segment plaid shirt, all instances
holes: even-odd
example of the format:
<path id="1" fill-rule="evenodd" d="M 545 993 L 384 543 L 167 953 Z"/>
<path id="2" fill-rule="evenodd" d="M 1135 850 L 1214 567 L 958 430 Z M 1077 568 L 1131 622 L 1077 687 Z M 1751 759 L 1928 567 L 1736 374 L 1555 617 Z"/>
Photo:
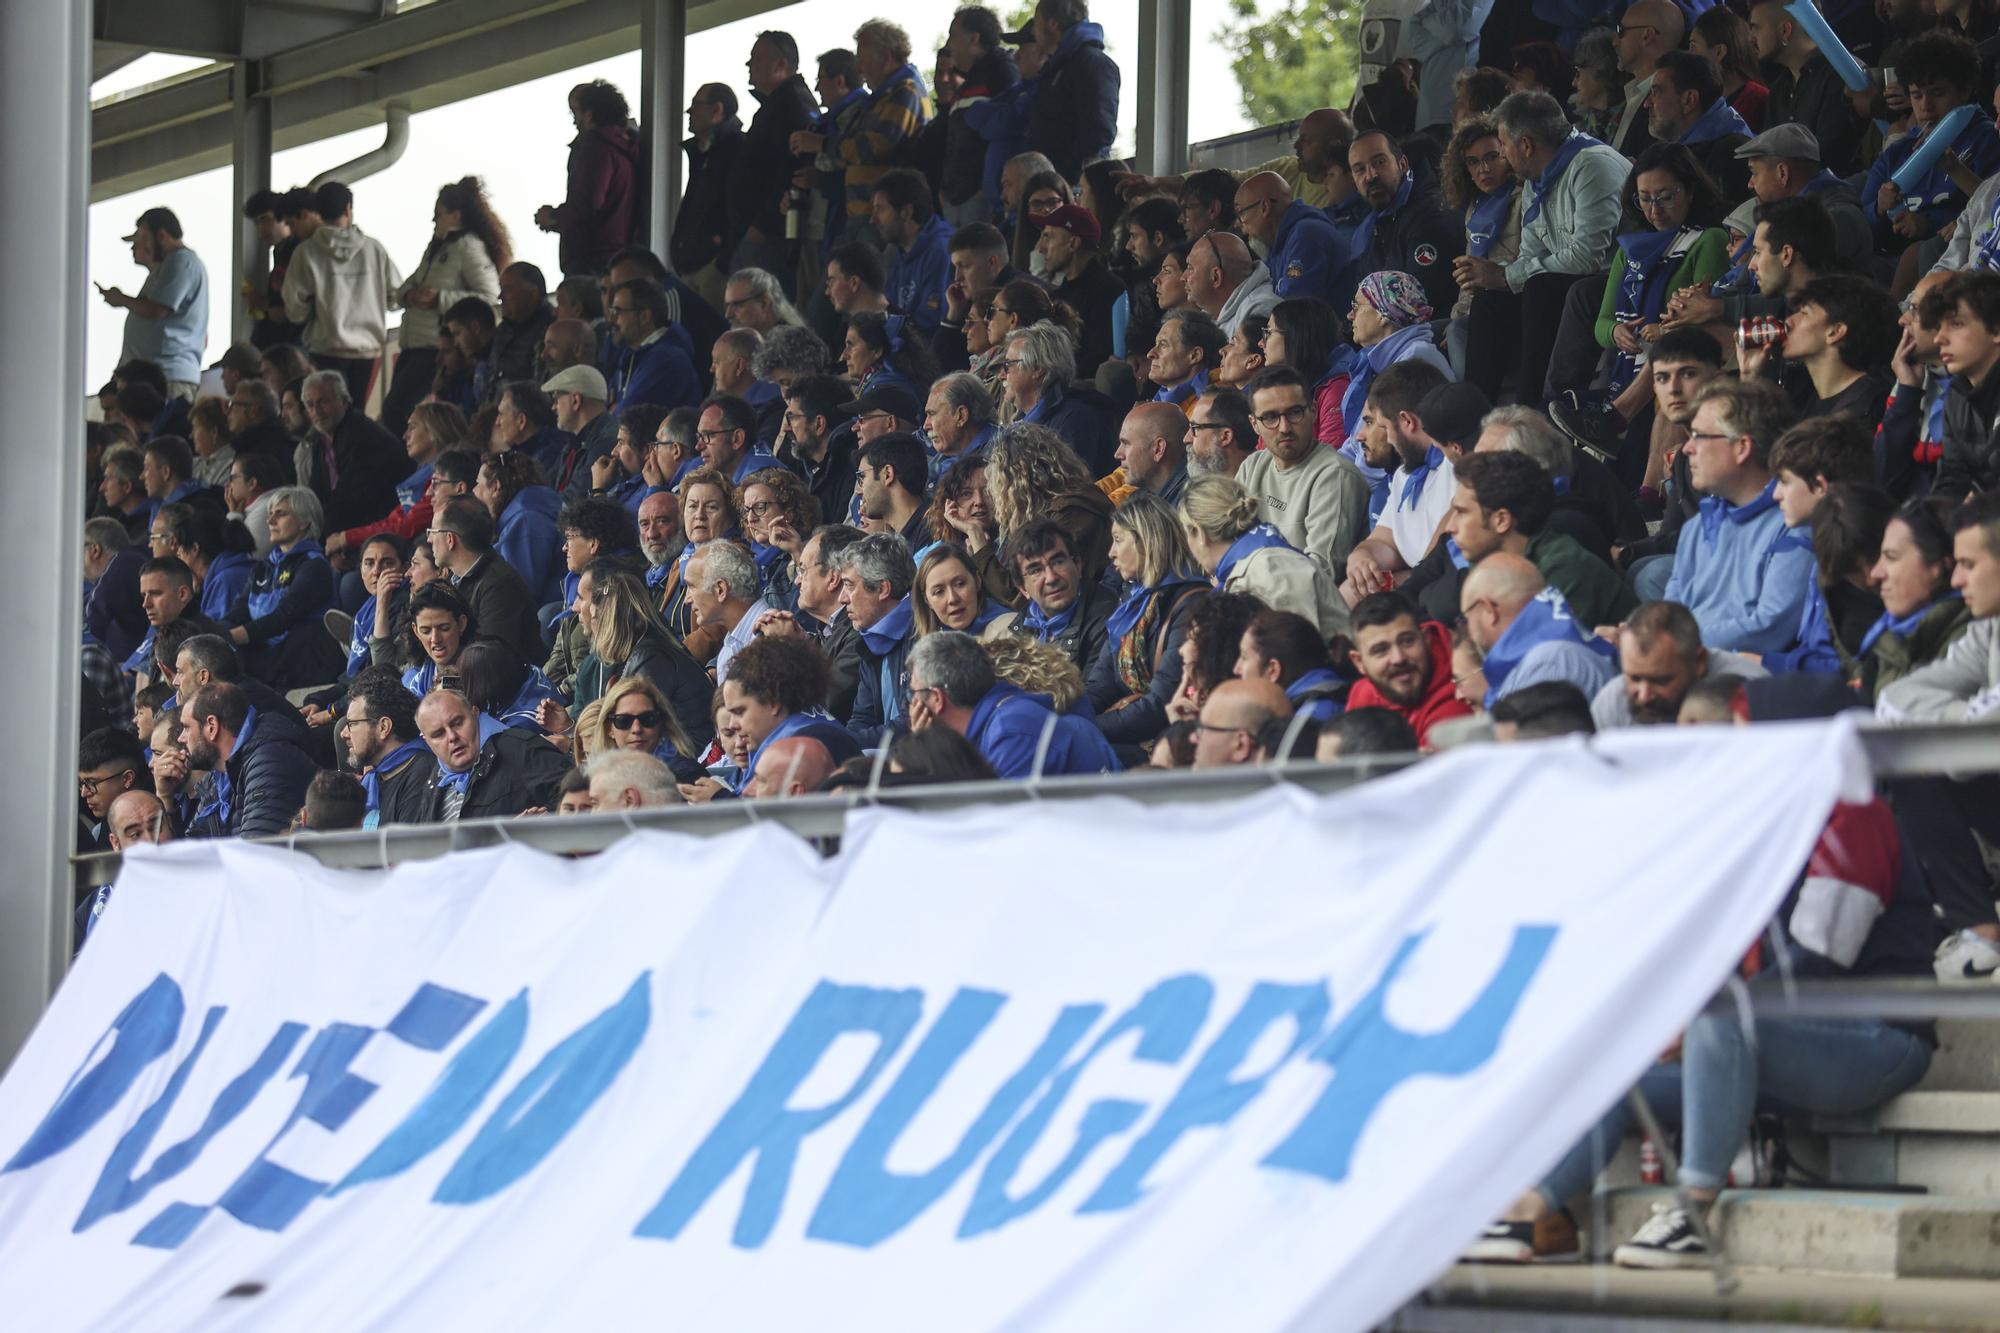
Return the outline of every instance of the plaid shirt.
<path id="1" fill-rule="evenodd" d="M 105 711 L 118 722 L 129 726 L 134 712 L 134 692 L 131 678 L 124 673 L 119 664 L 103 646 L 87 640 L 82 647 L 82 673 L 87 683 L 97 691 Z"/>

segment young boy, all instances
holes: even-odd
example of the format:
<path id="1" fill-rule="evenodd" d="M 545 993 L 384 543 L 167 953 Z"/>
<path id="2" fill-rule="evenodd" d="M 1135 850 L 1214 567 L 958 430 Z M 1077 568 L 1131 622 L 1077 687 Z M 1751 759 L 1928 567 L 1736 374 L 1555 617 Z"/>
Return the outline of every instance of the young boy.
<path id="1" fill-rule="evenodd" d="M 1943 448 L 1932 493 L 1958 502 L 1976 491 L 1987 491 L 2000 484 L 2000 455 L 1991 434 L 2000 406 L 2000 374 L 1993 373 L 2000 362 L 2000 274 L 1982 270 L 1955 274 L 1924 299 L 1925 310 L 1937 314 L 1936 355 L 1953 380 L 1945 402 Z"/>
<path id="2" fill-rule="evenodd" d="M 1775 497 L 1789 530 L 1810 529 L 1830 489 L 1838 483 L 1870 484 L 1874 478 L 1871 432 L 1849 415 L 1809 417 L 1783 433 L 1772 450 L 1771 465 L 1776 480 Z M 1815 541 L 1816 566 L 1794 646 L 1762 657 L 1762 665 L 1773 672 L 1841 672 L 1844 666 L 1834 643 L 1835 624 L 1827 602 L 1827 585 L 1845 583 L 1843 570 L 1828 568 L 1829 543 Z"/>

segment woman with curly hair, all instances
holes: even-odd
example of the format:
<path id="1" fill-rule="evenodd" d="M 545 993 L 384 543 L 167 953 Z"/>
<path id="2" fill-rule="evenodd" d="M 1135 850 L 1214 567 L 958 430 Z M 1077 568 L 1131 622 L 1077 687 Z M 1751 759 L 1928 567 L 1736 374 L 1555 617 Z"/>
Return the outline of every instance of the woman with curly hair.
<path id="1" fill-rule="evenodd" d="M 733 496 L 758 569 L 762 596 L 773 609 L 796 610 L 798 562 L 805 543 L 820 523 L 819 502 L 796 474 L 783 467 L 766 467 L 749 475 Z"/>
<path id="2" fill-rule="evenodd" d="M 545 482 L 537 462 L 523 451 L 508 451 L 489 455 L 482 460 L 472 494 L 492 513 L 495 522 L 494 551 L 520 575 L 539 605 L 560 600 L 563 569 L 561 532 L 556 522 L 562 500 Z"/>
<path id="3" fill-rule="evenodd" d="M 1490 117 L 1477 117 L 1457 127 L 1440 165 L 1445 202 L 1465 215 L 1466 254 L 1505 265 L 1518 257 L 1523 203 L 1517 180 L 1501 148 L 1497 126 Z M 1455 372 L 1463 378 L 1465 321 L 1470 311 L 1472 291 L 1466 288 L 1452 307 L 1447 337 L 1450 356 Z"/>
<path id="4" fill-rule="evenodd" d="M 1012 579 L 998 559 L 999 529 L 993 516 L 986 455 L 984 450 L 959 459 L 933 486 L 927 520 L 934 541 L 958 547 L 971 557 L 986 597 L 1011 607 L 1019 607 L 1021 597 Z"/>
<path id="5" fill-rule="evenodd" d="M 402 313 L 394 374 L 384 399 L 380 421 L 391 431 L 401 435 L 413 408 L 428 392 L 436 373 L 442 314 L 464 299 L 476 297 L 496 306 L 499 294 L 498 273 L 512 261 L 511 247 L 506 229 L 493 213 L 480 177 L 468 176 L 440 188 L 434 207 L 434 233 L 419 264 L 397 291 Z"/>
<path id="6" fill-rule="evenodd" d="M 1063 527 L 1088 580 L 1100 579 L 1108 562 L 1112 503 L 1098 487 L 1076 452 L 1055 432 L 1043 426 L 1022 422 L 1004 428 L 987 447 L 986 484 L 1001 539 L 1039 519 L 1050 518 Z"/>
<path id="7" fill-rule="evenodd" d="M 1181 678 L 1180 689 L 1165 710 L 1172 721 L 1195 721 L 1210 692 L 1218 685 L 1233 678 L 1244 631 L 1265 605 L 1253 595 L 1209 590 L 1196 596 L 1187 614 L 1186 628 L 1180 644 Z"/>

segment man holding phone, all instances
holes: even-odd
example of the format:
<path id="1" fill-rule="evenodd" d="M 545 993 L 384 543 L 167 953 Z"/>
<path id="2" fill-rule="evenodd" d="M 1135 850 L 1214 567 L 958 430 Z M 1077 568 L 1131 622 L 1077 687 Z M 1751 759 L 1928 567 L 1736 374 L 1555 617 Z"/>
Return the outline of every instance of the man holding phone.
<path id="1" fill-rule="evenodd" d="M 206 343 L 209 299 L 206 267 L 183 241 L 183 230 L 174 212 L 159 206 L 141 213 L 134 232 L 123 239 L 131 244 L 133 259 L 149 272 L 137 296 L 94 283 L 107 304 L 128 311 L 120 360 L 143 359 L 161 366 L 165 374 L 169 397 L 193 401 L 200 376 L 200 359 Z"/>

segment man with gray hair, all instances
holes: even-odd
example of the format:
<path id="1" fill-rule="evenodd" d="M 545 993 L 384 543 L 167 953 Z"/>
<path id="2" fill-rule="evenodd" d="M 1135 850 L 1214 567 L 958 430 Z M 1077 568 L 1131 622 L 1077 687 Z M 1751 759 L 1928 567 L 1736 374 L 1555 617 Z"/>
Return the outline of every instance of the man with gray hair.
<path id="1" fill-rule="evenodd" d="M 757 415 L 755 444 L 768 452 L 777 439 L 783 413 L 782 393 L 777 385 L 756 378 L 754 361 L 763 341 L 762 335 L 753 329 L 733 327 L 715 339 L 712 351 L 714 393 L 733 395 L 743 399 Z"/>
<path id="2" fill-rule="evenodd" d="M 954 372 L 933 382 L 926 402 L 923 425 L 933 450 L 929 463 L 929 480 L 934 485 L 958 460 L 981 451 L 997 432 L 997 408 L 983 381 L 969 372 Z"/>
<path id="3" fill-rule="evenodd" d="M 910 596 L 916 569 L 909 547 L 897 534 L 874 533 L 841 549 L 830 562 L 839 573 L 839 602 L 860 639 L 856 692 L 846 728 L 868 747 L 885 741 L 905 715 L 907 702 L 906 660 L 916 633 Z"/>
<path id="4" fill-rule="evenodd" d="M 1253 314 L 1266 315 L 1281 301 L 1267 267 L 1252 255 L 1244 239 L 1230 232 L 1215 231 L 1200 237 L 1189 250 L 1184 278 L 1186 293 L 1195 306 L 1217 323 L 1227 337 L 1233 337 L 1245 317 Z"/>
<path id="5" fill-rule="evenodd" d="M 347 381 L 339 371 L 321 371 L 308 376 L 300 393 L 312 428 L 302 447 L 310 458 L 310 469 L 299 479 L 319 497 L 329 530 L 344 531 L 376 522 L 400 508 L 397 485 L 408 472 L 410 462 L 400 442 L 379 424 L 353 408 Z"/>
<path id="6" fill-rule="evenodd" d="M 1692 685 L 1712 677 L 1760 678 L 1769 674 L 1755 658 L 1721 649 L 1708 649 L 1702 642 L 1700 626 L 1691 611 L 1678 603 L 1657 601 L 1642 604 L 1617 628 L 1619 678 L 1604 685 L 1591 702 L 1591 713 L 1598 729 L 1632 725 L 1674 725 Z"/>
<path id="7" fill-rule="evenodd" d="M 751 267 L 739 269 L 731 274 L 724 289 L 722 313 L 732 328 L 745 329 L 766 335 L 779 326 L 805 327 L 804 318 L 787 298 L 778 279 L 766 269 Z"/>
<path id="8" fill-rule="evenodd" d="M 1516 405 L 1491 409 L 1482 420 L 1475 452 L 1512 451 L 1524 453 L 1542 466 L 1557 487 L 1556 505 L 1549 519 L 1552 529 L 1566 533 L 1598 559 L 1610 563 L 1612 545 L 1642 539 L 1646 533 L 1645 522 L 1629 492 L 1601 461 L 1575 448 L 1570 438 L 1543 413 L 1532 408 Z"/>
<path id="9" fill-rule="evenodd" d="M 652 754 L 633 750 L 610 750 L 592 757 L 588 762 L 589 791 L 593 807 L 598 812 L 678 805 L 685 802 L 672 772 L 663 761 Z"/>
<path id="10" fill-rule="evenodd" d="M 752 359 L 752 370 L 757 379 L 775 384 L 782 394 L 800 379 L 824 373 L 830 361 L 830 352 L 825 342 L 809 328 L 793 324 L 781 323 L 765 333 Z"/>
<path id="11" fill-rule="evenodd" d="M 714 675 L 718 687 L 727 679 L 728 667 L 735 655 L 749 642 L 759 617 L 771 608 L 761 595 L 757 565 L 748 552 L 734 542 L 718 539 L 697 543 L 686 565 L 687 600 L 696 625 L 724 634 L 714 662 Z"/>
<path id="12" fill-rule="evenodd" d="M 1454 273 L 1460 288 L 1473 294 L 1468 318 L 1465 378 L 1497 402 L 1507 366 L 1512 360 L 1523 400 L 1542 401 L 1552 352 L 1570 287 L 1583 278 L 1603 282 L 1622 215 L 1625 180 L 1631 165 L 1618 152 L 1573 129 L 1559 101 L 1543 91 L 1523 91 L 1509 95 L 1495 111 L 1502 151 L 1525 190 L 1518 257 L 1504 264 L 1469 254 L 1455 260 Z"/>
<path id="13" fill-rule="evenodd" d="M 1001 779 L 1119 771 L 1121 767 L 1105 738 L 1089 718 L 1056 714 L 1047 695 L 1026 693 L 1017 686 L 997 678 L 990 658 L 978 640 L 962 632 L 939 630 L 920 639 L 909 655 L 909 723 L 914 732 L 939 724 L 969 739 Z M 1036 761 L 1046 736 L 1048 748 L 1038 770 Z"/>
<path id="14" fill-rule="evenodd" d="M 1016 424 L 1035 424 L 1050 430 L 1072 447 L 1095 478 L 1111 471 L 1110 447 L 1096 414 L 1085 403 L 1072 399 L 1068 392 L 1076 370 L 1074 346 L 1068 333 L 1051 322 L 1044 321 L 1008 334 L 1004 385 L 1017 410 Z"/>

